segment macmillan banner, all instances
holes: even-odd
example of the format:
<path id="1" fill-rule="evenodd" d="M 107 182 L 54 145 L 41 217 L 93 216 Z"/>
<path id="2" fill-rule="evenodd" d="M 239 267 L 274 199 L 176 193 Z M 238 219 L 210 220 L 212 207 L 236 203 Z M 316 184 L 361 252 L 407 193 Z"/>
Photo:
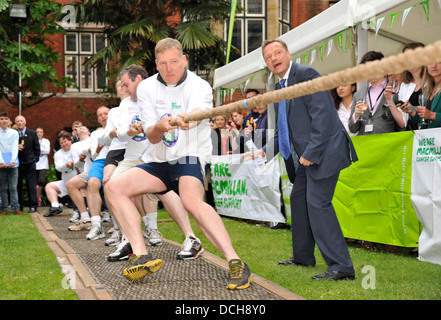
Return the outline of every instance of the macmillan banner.
<path id="1" fill-rule="evenodd" d="M 344 237 L 404 247 L 418 247 L 419 227 L 419 222 L 412 204 L 411 198 L 412 160 L 413 131 L 359 136 L 351 137 L 359 159 L 356 163 L 341 171 L 333 200 L 333 204 L 343 232 Z"/>
<path id="2" fill-rule="evenodd" d="M 423 261 L 439 264 L 441 264 L 441 128 L 421 130 L 415 131 L 413 153 L 412 190 L 412 201 L 417 215 L 423 227 L 419 240 L 419 259 Z"/>
<path id="3" fill-rule="evenodd" d="M 214 200 L 217 212 L 222 215 L 252 220 L 268 222 L 285 223 L 286 221 L 280 210 L 281 204 L 281 196 L 279 186 L 280 178 L 279 166 L 277 156 L 268 162 L 264 168 L 260 168 L 255 161 L 250 161 L 244 162 L 241 154 L 232 154 L 234 155 L 212 156 L 211 161 L 211 181 L 213 190 Z"/>

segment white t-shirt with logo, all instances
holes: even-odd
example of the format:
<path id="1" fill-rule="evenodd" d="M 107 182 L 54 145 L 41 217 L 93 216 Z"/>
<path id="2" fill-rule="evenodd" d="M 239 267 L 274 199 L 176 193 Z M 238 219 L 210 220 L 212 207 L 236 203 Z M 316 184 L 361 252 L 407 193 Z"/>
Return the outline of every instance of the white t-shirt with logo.
<path id="1" fill-rule="evenodd" d="M 91 148 L 91 141 L 92 141 L 90 137 L 86 138 L 88 139 L 82 140 L 81 140 L 73 144 L 72 143 L 71 149 L 72 157 L 76 168 L 77 168 L 82 172 L 88 172 L 92 164 L 93 160 L 92 161 L 92 156 L 89 152 L 89 148 Z M 81 154 L 84 154 L 86 157 L 83 162 L 79 160 Z"/>
<path id="2" fill-rule="evenodd" d="M 109 151 L 125 149 L 128 142 L 122 142 L 116 137 L 112 139 L 109 136 L 110 131 L 118 127 L 121 122 L 121 107 L 126 103 L 131 100 L 130 97 L 127 97 L 121 101 L 119 106 L 111 109 L 108 114 L 108 118 L 106 126 L 104 129 L 104 135 L 98 140 L 99 144 L 104 145 L 109 145 Z"/>
<path id="3" fill-rule="evenodd" d="M 105 133 L 104 128 L 100 127 L 93 131 L 90 136 L 91 142 L 91 147 L 92 159 L 93 161 L 97 160 L 106 159 L 106 157 L 109 151 L 109 146 L 105 144 L 99 153 L 96 152 L 97 150 L 98 145 L 100 144 L 99 141 L 102 140 Z"/>
<path id="4" fill-rule="evenodd" d="M 54 155 L 54 161 L 55 169 L 60 172 L 62 173 L 62 180 L 65 183 L 73 177 L 77 175 L 77 172 L 74 167 L 70 168 L 66 167 L 66 163 L 73 160 L 71 152 L 71 150 L 67 151 L 60 149 Z"/>
<path id="5" fill-rule="evenodd" d="M 120 124 L 117 128 L 117 133 L 118 139 L 122 142 L 127 142 L 126 151 L 125 150 L 124 160 L 140 160 L 145 151 L 151 146 L 150 142 L 147 138 L 146 134 L 142 133 L 136 135 L 132 137 L 127 134 L 128 130 L 132 124 L 140 122 L 140 111 L 138 101 L 133 101 L 130 97 L 126 102 L 120 106 Z"/>
<path id="6" fill-rule="evenodd" d="M 163 118 L 168 116 L 177 117 L 181 114 L 189 114 L 194 110 L 199 108 L 203 111 L 213 108 L 212 88 L 207 82 L 188 70 L 187 77 L 182 83 L 176 86 L 166 86 L 158 81 L 158 74 L 144 80 L 138 85 L 137 94 L 140 110 L 140 116 L 144 126 L 145 133 L 150 126 L 154 125 Z M 146 162 L 166 162 L 173 161 L 186 156 L 193 156 L 198 157 L 202 165 L 210 160 L 212 151 L 211 132 L 208 119 L 203 119 L 199 125 L 189 130 L 182 130 L 178 128 L 170 132 L 165 133 L 161 141 L 155 144 L 144 153 L 142 160 Z"/>

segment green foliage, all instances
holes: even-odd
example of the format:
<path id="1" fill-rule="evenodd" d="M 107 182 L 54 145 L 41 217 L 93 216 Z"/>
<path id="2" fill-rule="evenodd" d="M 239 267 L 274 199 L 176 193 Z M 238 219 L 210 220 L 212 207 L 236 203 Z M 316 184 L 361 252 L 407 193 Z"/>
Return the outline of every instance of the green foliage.
<path id="1" fill-rule="evenodd" d="M 227 19 L 230 12 L 231 1 L 172 0 L 168 1 L 136 0 L 114 0 L 110 1 L 94 0 L 87 0 L 76 3 L 78 20 L 82 23 L 94 22 L 106 25 L 105 32 L 109 41 L 109 45 L 101 50 L 88 61 L 92 66 L 100 62 L 107 63 L 111 61 L 116 62 L 116 69 L 108 73 L 111 78 L 125 67 L 131 64 L 141 65 L 151 74 L 156 73 L 154 50 L 156 43 L 163 38 L 170 37 L 180 40 L 191 63 L 189 67 L 193 70 L 205 70 L 222 65 L 225 61 L 224 50 L 222 49 L 225 45 L 223 40 L 210 31 L 214 22 L 222 22 Z M 179 22 L 175 22 L 177 14 L 181 18 Z"/>
<path id="2" fill-rule="evenodd" d="M 22 2 L 30 5 L 30 17 L 27 23 L 13 23 L 9 16 L 9 11 L 6 6 L 9 6 L 9 1 L 2 0 L 0 4 L 0 55 L 0 99 L 5 98 L 11 105 L 18 105 L 19 90 L 18 85 L 19 74 L 21 74 L 23 86 L 23 109 L 37 104 L 51 97 L 56 94 L 47 94 L 49 87 L 64 88 L 66 84 L 72 84 L 71 78 L 59 76 L 54 69 L 54 63 L 58 62 L 61 58 L 59 53 L 53 50 L 51 41 L 48 36 L 66 32 L 56 22 L 55 16 L 61 11 L 61 4 L 46 0 L 39 1 L 31 0 Z M 19 57 L 19 28 L 22 32 L 21 59 Z"/>

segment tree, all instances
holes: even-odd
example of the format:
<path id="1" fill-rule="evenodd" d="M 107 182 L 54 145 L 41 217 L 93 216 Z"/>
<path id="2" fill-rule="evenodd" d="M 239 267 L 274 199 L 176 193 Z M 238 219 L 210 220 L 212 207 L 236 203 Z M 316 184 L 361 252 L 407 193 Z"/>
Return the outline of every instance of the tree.
<path id="1" fill-rule="evenodd" d="M 71 84 L 71 79 L 57 74 L 53 65 L 61 59 L 59 52 L 54 51 L 50 37 L 66 31 L 56 23 L 56 16 L 60 13 L 61 5 L 47 0 L 36 1 L 30 0 L 21 2 L 30 4 L 30 18 L 26 24 L 19 25 L 12 22 L 9 16 L 9 6 L 10 0 L 0 0 L 0 100 L 5 99 L 12 105 L 18 106 L 19 92 L 18 79 L 21 72 L 23 97 L 22 110 L 28 108 L 56 95 L 56 90 L 65 88 L 66 84 Z M 21 60 L 19 58 L 18 32 L 20 26 L 22 33 Z"/>
<path id="2" fill-rule="evenodd" d="M 218 1 L 186 0 L 113 0 L 109 1 L 99 0 L 85 0 L 77 3 L 77 16 L 81 24 L 90 22 L 101 23 L 106 26 L 104 31 L 108 40 L 108 45 L 92 57 L 88 62 L 94 66 L 99 62 L 109 63 L 113 61 L 116 68 L 115 73 L 131 64 L 141 65 L 151 74 L 157 73 L 154 61 L 154 48 L 157 42 L 163 38 L 170 37 L 178 39 L 189 57 L 191 70 L 202 70 L 210 69 L 214 65 L 219 66 L 225 61 L 224 52 L 225 43 L 222 39 L 211 32 L 211 26 L 216 22 L 223 21 L 229 17 L 231 2 L 223 0 Z"/>

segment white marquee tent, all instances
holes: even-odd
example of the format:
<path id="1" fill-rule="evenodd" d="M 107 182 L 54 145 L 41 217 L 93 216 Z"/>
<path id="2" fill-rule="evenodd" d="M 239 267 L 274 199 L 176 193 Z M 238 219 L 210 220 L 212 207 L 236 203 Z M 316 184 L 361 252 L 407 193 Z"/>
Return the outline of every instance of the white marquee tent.
<path id="1" fill-rule="evenodd" d="M 301 63 L 310 64 L 322 74 L 327 74 L 355 66 L 357 62 L 357 58 L 369 50 L 381 51 L 386 56 L 400 53 L 404 44 L 416 41 L 429 44 L 441 39 L 441 0 L 342 0 L 333 6 L 301 25 L 279 37 L 287 43 L 294 60 Z M 268 76 L 265 71 L 265 64 L 259 48 L 245 56 L 234 61 L 216 70 L 214 79 L 213 88 L 219 92 L 231 92 L 240 87 L 263 89 L 267 87 Z"/>
<path id="2" fill-rule="evenodd" d="M 381 51 L 386 56 L 399 54 L 406 43 L 418 41 L 427 44 L 431 44 L 441 39 L 441 0 L 341 0 L 337 4 L 280 37 L 286 42 L 294 60 L 300 63 L 312 65 L 323 75 L 346 69 L 355 66 L 363 54 L 370 50 Z M 242 89 L 251 88 L 271 90 L 276 80 L 273 76 L 267 74 L 260 48 L 247 55 L 234 61 L 227 65 L 216 70 L 213 85 L 218 97 L 217 104 L 221 103 L 226 94 L 231 95 L 238 88 Z M 434 232 L 429 239 L 420 239 L 420 249 L 426 248 L 424 255 L 420 254 L 419 259 L 436 263 L 440 263 L 440 252 L 441 234 Z M 415 201 L 416 210 L 423 213 L 425 223 L 430 231 L 435 218 L 439 219 L 440 210 L 420 210 L 422 204 Z M 272 112 L 274 108 L 269 108 L 269 127 L 274 128 Z M 426 134 L 430 130 L 423 130 Z"/>

